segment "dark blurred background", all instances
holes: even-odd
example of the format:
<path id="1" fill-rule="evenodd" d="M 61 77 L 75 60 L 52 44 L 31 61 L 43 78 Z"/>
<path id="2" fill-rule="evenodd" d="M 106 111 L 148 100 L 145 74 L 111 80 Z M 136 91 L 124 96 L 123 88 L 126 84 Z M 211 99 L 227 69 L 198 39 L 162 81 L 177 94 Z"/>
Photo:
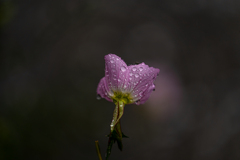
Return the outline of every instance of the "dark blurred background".
<path id="1" fill-rule="evenodd" d="M 0 66 L 0 159 L 7 160 L 17 159 L 30 160 L 75 160 L 98 159 L 95 149 L 94 141 L 99 140 L 103 157 L 107 146 L 107 136 L 109 132 L 114 104 L 102 99 L 98 101 L 96 97 L 96 89 L 99 81 L 104 75 L 104 55 L 110 53 L 117 54 L 128 64 L 143 62 L 161 70 L 156 82 L 156 90 L 144 105 L 127 105 L 122 120 L 122 128 L 124 133 L 131 138 L 123 140 L 123 152 L 119 151 L 115 143 L 110 159 L 121 160 L 147 160 L 151 159 L 178 160 L 223 160 L 227 159 L 236 160 L 240 159 L 240 35 L 240 1 L 234 0 L 153 0 L 144 1 L 134 0 L 101 0 L 60 0 L 56 1 L 40 0 L 31 1 L 27 0 L 0 0 L 0 25 L 1 29 Z"/>

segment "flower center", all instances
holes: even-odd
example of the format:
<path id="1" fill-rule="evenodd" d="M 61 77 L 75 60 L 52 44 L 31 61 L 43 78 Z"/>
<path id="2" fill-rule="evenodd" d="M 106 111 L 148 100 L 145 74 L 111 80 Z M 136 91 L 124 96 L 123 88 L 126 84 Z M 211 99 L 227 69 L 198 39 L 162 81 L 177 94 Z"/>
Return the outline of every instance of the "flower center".
<path id="1" fill-rule="evenodd" d="M 133 102 L 133 98 L 131 97 L 129 93 L 115 92 L 114 91 L 114 95 L 110 98 L 112 98 L 114 103 L 116 103 L 120 101 L 121 101 L 125 104 L 128 104 Z"/>

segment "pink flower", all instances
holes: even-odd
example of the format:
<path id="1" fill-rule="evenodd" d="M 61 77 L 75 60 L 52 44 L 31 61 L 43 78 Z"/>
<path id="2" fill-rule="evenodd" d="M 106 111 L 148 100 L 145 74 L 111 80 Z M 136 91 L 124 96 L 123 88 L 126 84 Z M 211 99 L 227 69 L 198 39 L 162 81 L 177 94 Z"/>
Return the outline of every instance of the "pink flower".
<path id="1" fill-rule="evenodd" d="M 109 54 L 105 56 L 105 76 L 101 79 L 97 89 L 97 94 L 103 98 L 109 101 L 113 101 L 116 105 L 113 114 L 113 118 L 110 127 L 111 131 L 109 137 L 108 146 L 106 156 L 107 160 L 111 152 L 112 145 L 116 140 L 121 151 L 123 146 L 122 143 L 122 139 L 124 135 L 121 130 L 120 120 L 123 114 L 124 110 L 124 105 L 134 103 L 138 104 L 137 105 L 145 103 L 149 97 L 151 93 L 155 88 L 154 82 L 160 70 L 149 66 L 142 63 L 137 65 L 133 65 L 127 66 L 125 62 L 119 57 L 113 54 Z"/>
<path id="2" fill-rule="evenodd" d="M 112 54 L 105 55 L 105 76 L 101 79 L 97 89 L 97 94 L 109 101 L 117 102 L 121 101 L 124 105 L 127 104 L 136 103 L 137 105 L 145 103 L 149 97 L 151 93 L 155 88 L 154 82 L 160 70 L 156 68 L 150 67 L 143 63 L 137 65 L 133 65 L 127 66 L 125 62 L 121 58 L 116 55 Z"/>

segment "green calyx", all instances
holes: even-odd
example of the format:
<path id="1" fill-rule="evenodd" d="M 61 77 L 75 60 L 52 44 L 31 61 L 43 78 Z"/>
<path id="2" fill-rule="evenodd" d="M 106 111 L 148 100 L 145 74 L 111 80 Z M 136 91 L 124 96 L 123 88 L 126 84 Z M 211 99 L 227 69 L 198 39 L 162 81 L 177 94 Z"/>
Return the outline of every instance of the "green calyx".
<path id="1" fill-rule="evenodd" d="M 125 104 L 133 103 L 132 102 L 133 100 L 131 99 L 133 99 L 129 93 L 115 92 L 114 91 L 114 96 L 110 98 L 112 98 L 114 103 L 117 105 L 117 102 L 121 102 L 120 101 L 124 103 Z"/>

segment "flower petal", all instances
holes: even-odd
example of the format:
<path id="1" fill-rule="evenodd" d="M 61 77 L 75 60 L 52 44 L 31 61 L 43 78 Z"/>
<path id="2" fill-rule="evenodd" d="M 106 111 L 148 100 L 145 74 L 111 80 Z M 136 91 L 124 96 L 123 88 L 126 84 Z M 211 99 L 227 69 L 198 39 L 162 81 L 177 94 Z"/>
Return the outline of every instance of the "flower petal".
<path id="1" fill-rule="evenodd" d="M 105 77 L 103 77 L 100 81 L 97 88 L 97 94 L 101 96 L 101 97 L 106 99 L 107 100 L 112 102 L 112 99 L 108 97 L 108 91 L 105 79 Z"/>
<path id="2" fill-rule="evenodd" d="M 149 89 L 155 89 L 151 87 L 153 86 L 155 87 L 153 83 L 155 80 L 159 72 L 159 70 L 144 64 L 145 63 L 143 63 L 136 65 L 132 65 L 128 67 L 129 73 L 129 79 L 128 88 L 128 92 L 131 92 L 134 101 L 138 101 L 142 99 L 145 100 L 144 102 L 148 99 L 150 93 Z M 145 96 L 148 96 L 147 99 Z M 149 95 L 148 93 L 149 91 Z M 144 99 L 146 98 L 146 100 Z"/>
<path id="3" fill-rule="evenodd" d="M 138 105 L 142 104 L 146 102 L 150 96 L 152 92 L 155 88 L 155 85 L 153 84 L 143 93 L 143 97 L 142 95 L 141 99 L 140 99 L 135 103 Z"/>
<path id="4" fill-rule="evenodd" d="M 105 73 L 106 83 L 109 89 L 108 93 L 112 96 L 113 92 L 119 91 L 123 91 L 126 87 L 126 83 L 128 72 L 128 68 L 125 62 L 119 57 L 113 54 L 109 54 L 105 56 Z"/>

